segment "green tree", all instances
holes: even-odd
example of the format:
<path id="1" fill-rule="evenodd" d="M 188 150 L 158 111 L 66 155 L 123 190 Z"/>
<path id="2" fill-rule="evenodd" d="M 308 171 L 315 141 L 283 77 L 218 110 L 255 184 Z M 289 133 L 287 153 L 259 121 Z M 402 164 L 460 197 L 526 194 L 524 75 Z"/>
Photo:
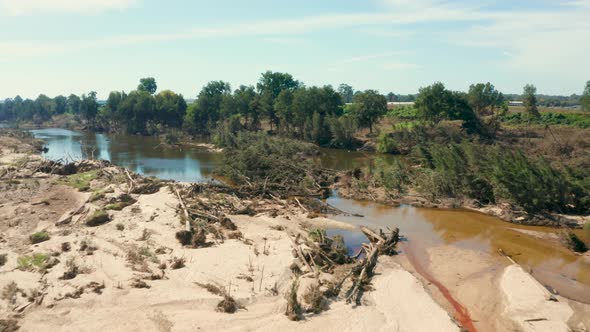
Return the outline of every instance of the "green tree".
<path id="1" fill-rule="evenodd" d="M 55 114 L 62 114 L 66 112 L 67 110 L 67 99 L 65 96 L 59 95 L 60 96 L 56 96 L 53 100 L 55 107 Z"/>
<path id="2" fill-rule="evenodd" d="M 155 95 L 155 119 L 169 127 L 180 128 L 182 124 L 187 108 L 186 102 L 181 94 L 177 94 L 169 90 L 165 90 Z"/>
<path id="3" fill-rule="evenodd" d="M 98 112 L 97 93 L 93 91 L 87 94 L 83 94 L 81 98 L 80 111 L 81 114 L 86 120 L 90 125 L 94 125 L 94 120 Z"/>
<path id="4" fill-rule="evenodd" d="M 342 83 L 338 88 L 338 92 L 340 95 L 344 103 L 351 103 L 353 99 L 354 94 L 354 90 L 352 86 Z"/>
<path id="5" fill-rule="evenodd" d="M 583 110 L 590 111 L 590 81 L 587 81 L 586 84 L 585 88 L 580 100 L 581 104 Z"/>
<path id="6" fill-rule="evenodd" d="M 67 112 L 73 114 L 77 114 L 80 112 L 81 100 L 77 95 L 71 94 L 70 94 L 67 99 Z"/>
<path id="7" fill-rule="evenodd" d="M 473 109 L 477 115 L 482 116 L 496 113 L 497 110 L 501 108 L 505 101 L 503 94 L 495 89 L 494 85 L 488 82 L 487 84 L 480 83 L 470 86 L 467 96 L 467 100 L 469 104 Z"/>
<path id="8" fill-rule="evenodd" d="M 535 118 L 539 118 L 540 114 L 538 110 L 536 92 L 537 94 L 537 90 L 535 86 L 531 84 L 527 84 L 524 88 L 523 93 L 523 101 L 526 113 L 531 117 Z"/>
<path id="9" fill-rule="evenodd" d="M 146 92 L 152 95 L 157 91 L 157 87 L 156 80 L 152 77 L 148 77 L 146 78 L 141 78 L 139 84 L 137 88 L 138 91 Z"/>
<path id="10" fill-rule="evenodd" d="M 374 90 L 367 90 L 354 96 L 353 101 L 352 114 L 361 128 L 369 128 L 371 134 L 373 131 L 373 126 L 387 111 L 387 102 L 385 97 Z"/>
<path id="11" fill-rule="evenodd" d="M 275 100 L 283 90 L 295 90 L 301 86 L 300 82 L 294 79 L 292 74 L 268 71 L 263 73 L 257 84 L 257 89 L 262 98 L 260 101 L 262 108 L 265 112 L 271 126 L 271 131 L 273 124 L 278 126 L 279 119 L 276 115 L 274 107 Z"/>

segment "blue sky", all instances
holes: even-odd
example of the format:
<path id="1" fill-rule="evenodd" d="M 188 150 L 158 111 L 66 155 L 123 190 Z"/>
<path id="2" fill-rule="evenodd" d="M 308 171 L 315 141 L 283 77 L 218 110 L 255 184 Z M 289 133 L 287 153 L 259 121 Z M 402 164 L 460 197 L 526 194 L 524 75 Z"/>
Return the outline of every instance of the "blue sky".
<path id="1" fill-rule="evenodd" d="M 104 99 L 111 90 L 133 90 L 140 77 L 155 76 L 160 89 L 172 89 L 192 99 L 209 80 L 229 81 L 234 88 L 242 84 L 255 84 L 261 73 L 267 70 L 289 72 L 307 85 L 316 85 L 348 83 L 357 89 L 376 89 L 383 93 L 414 93 L 421 87 L 439 80 L 454 90 L 466 90 L 471 83 L 489 81 L 506 93 L 520 93 L 526 83 L 535 83 L 540 93 L 555 94 L 581 93 L 586 81 L 590 79 L 590 0 L 516 1 L 374 0 L 308 0 L 290 1 L 268 0 L 230 1 L 174 0 L 0 0 L 0 99 L 17 95 L 33 98 L 42 93 L 52 96 L 73 93 L 79 94 L 94 90 Z"/>

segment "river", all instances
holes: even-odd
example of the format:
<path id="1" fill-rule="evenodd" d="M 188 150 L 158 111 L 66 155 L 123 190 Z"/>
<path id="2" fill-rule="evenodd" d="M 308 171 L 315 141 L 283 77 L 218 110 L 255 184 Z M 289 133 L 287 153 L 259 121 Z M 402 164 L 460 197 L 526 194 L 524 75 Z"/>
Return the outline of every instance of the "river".
<path id="1" fill-rule="evenodd" d="M 395 208 L 374 203 L 345 199 L 334 195 L 328 199 L 328 203 L 342 210 L 365 217 L 336 216 L 332 218 L 355 225 L 365 225 L 376 228 L 399 227 L 406 240 L 405 247 L 415 252 L 419 263 L 427 266 L 429 259 L 425 249 L 443 245 L 449 245 L 497 255 L 499 248 L 510 254 L 522 265 L 528 268 L 539 281 L 549 287 L 556 289 L 561 295 L 590 304 L 590 264 L 584 263 L 583 258 L 552 242 L 534 238 L 523 233 L 532 231 L 551 236 L 558 233 L 556 229 L 509 224 L 493 217 L 470 211 L 416 208 L 408 206 Z M 63 129 L 41 129 L 31 131 L 35 136 L 46 141 L 47 151 L 43 153 L 43 157 L 54 160 L 73 160 L 86 158 L 105 159 L 143 175 L 186 182 L 207 181 L 213 179 L 213 170 L 222 164 L 222 156 L 197 146 L 185 146 L 175 149 L 163 148 L 158 138 L 126 135 L 109 135 L 98 133 L 80 133 Z M 372 165 L 379 160 L 388 162 L 396 157 L 374 155 L 342 150 L 322 149 L 319 160 L 322 166 L 337 169 L 347 169 Z M 330 230 L 330 234 L 341 234 L 352 251 L 365 239 L 360 232 Z"/>

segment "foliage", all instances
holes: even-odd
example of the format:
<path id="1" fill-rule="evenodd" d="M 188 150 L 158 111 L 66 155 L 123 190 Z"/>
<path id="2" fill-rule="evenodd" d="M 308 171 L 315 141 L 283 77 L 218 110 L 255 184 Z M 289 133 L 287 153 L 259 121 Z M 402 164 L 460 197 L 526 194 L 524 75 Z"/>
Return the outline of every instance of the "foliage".
<path id="1" fill-rule="evenodd" d="M 94 213 L 86 218 L 86 225 L 92 227 L 101 225 L 109 221 L 110 221 L 110 216 L 103 210 L 96 210 Z"/>
<path id="2" fill-rule="evenodd" d="M 274 137 L 259 133 L 239 132 L 235 137 L 228 141 L 229 144 L 225 146 L 224 163 L 221 174 L 237 184 L 261 183 L 294 189 L 303 188 L 311 181 L 317 170 L 314 170 L 313 163 L 309 157 L 318 153 L 315 146 L 283 138 Z"/>
<path id="3" fill-rule="evenodd" d="M 142 92 L 146 92 L 152 95 L 157 91 L 157 85 L 156 80 L 152 77 L 148 77 L 146 78 L 142 78 L 140 79 L 140 83 L 137 88 L 138 91 Z"/>
<path id="4" fill-rule="evenodd" d="M 446 89 L 443 83 L 437 82 L 430 86 L 421 89 L 417 97 L 415 106 L 417 110 L 418 119 L 436 124 L 443 120 L 459 120 L 463 121 L 463 127 L 473 132 L 479 129 L 479 122 L 477 117 L 473 110 L 469 105 L 465 94 L 458 92 L 454 92 Z"/>
<path id="5" fill-rule="evenodd" d="M 50 234 L 45 231 L 41 231 L 43 232 L 38 232 L 31 234 L 29 238 L 32 244 L 35 244 L 47 241 L 50 239 Z"/>
<path id="6" fill-rule="evenodd" d="M 60 180 L 60 183 L 73 187 L 81 191 L 86 191 L 90 189 L 90 185 L 91 181 L 97 178 L 99 170 L 93 170 L 86 172 L 73 174 L 65 177 Z"/>
<path id="7" fill-rule="evenodd" d="M 523 93 L 523 100 L 525 109 L 527 114 L 532 118 L 539 118 L 540 114 L 538 110 L 536 94 L 537 90 L 535 86 L 528 83 L 524 88 Z"/>
<path id="8" fill-rule="evenodd" d="M 29 270 L 33 267 L 41 268 L 45 262 L 51 257 L 47 254 L 44 254 L 38 253 L 31 256 L 26 255 L 18 257 L 17 260 L 17 268 L 24 271 Z"/>
<path id="9" fill-rule="evenodd" d="M 350 103 L 353 101 L 354 91 L 353 87 L 347 84 L 340 84 L 338 88 L 338 92 L 340 95 L 344 103 Z"/>
<path id="10" fill-rule="evenodd" d="M 403 106 L 399 107 L 395 107 L 390 110 L 386 113 L 386 116 L 390 118 L 409 119 L 416 119 L 417 117 L 417 110 L 415 107 L 411 106 Z"/>
<path id="11" fill-rule="evenodd" d="M 350 114 L 355 118 L 360 128 L 369 128 L 370 132 L 373 133 L 373 125 L 382 117 L 387 113 L 387 102 L 384 96 L 380 95 L 376 90 L 367 90 L 366 91 L 355 94 Z"/>
<path id="12" fill-rule="evenodd" d="M 580 102 L 583 110 L 588 111 L 590 111 L 590 81 L 587 81 L 585 87 L 584 91 L 581 98 Z"/>
<path id="13" fill-rule="evenodd" d="M 419 190 L 435 197 L 459 197 L 474 198 L 484 202 L 496 202 L 500 200 L 508 200 L 520 206 L 528 212 L 538 212 L 549 211 L 567 213 L 587 213 L 590 208 L 589 187 L 581 179 L 573 177 L 570 173 L 556 170 L 545 159 L 531 160 L 519 151 L 514 151 L 496 146 L 486 146 L 469 143 L 437 145 L 421 147 L 416 155 L 423 167 L 417 171 L 416 180 Z"/>
<path id="14" fill-rule="evenodd" d="M 562 112 L 558 113 L 554 112 L 542 112 L 538 118 L 530 118 L 527 114 L 519 113 L 509 113 L 500 117 L 500 120 L 505 123 L 514 125 L 525 124 L 550 125 L 564 125 L 582 128 L 590 128 L 590 115 L 581 113 L 566 113 Z"/>
<path id="15" fill-rule="evenodd" d="M 476 114 L 480 115 L 480 116 L 493 114 L 504 105 L 506 100 L 502 93 L 501 93 L 495 89 L 494 85 L 488 82 L 487 84 L 480 83 L 470 86 L 467 96 L 468 103 L 472 107 Z"/>

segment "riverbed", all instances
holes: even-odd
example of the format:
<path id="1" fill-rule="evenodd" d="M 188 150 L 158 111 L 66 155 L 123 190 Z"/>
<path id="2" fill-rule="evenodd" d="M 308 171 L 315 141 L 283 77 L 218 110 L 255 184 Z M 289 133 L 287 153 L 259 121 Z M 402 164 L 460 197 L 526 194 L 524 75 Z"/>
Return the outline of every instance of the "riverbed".
<path id="1" fill-rule="evenodd" d="M 375 228 L 399 227 L 405 241 L 402 250 L 412 251 L 413 256 L 423 269 L 428 269 L 429 261 L 428 249 L 444 245 L 481 252 L 499 256 L 498 249 L 502 250 L 531 272 L 542 284 L 566 297 L 590 304 L 590 264 L 584 262 L 584 258 L 571 253 L 556 241 L 559 230 L 549 228 L 514 225 L 502 221 L 497 218 L 470 211 L 417 208 L 405 206 L 395 208 L 374 203 L 345 199 L 334 195 L 328 199 L 328 203 L 351 214 L 331 217 L 355 225 L 365 225 Z M 118 135 L 108 135 L 100 133 L 83 133 L 62 129 L 42 129 L 31 131 L 35 136 L 46 141 L 47 151 L 42 154 L 45 158 L 65 161 L 91 158 L 108 160 L 140 174 L 184 182 L 208 181 L 213 179 L 213 170 L 223 164 L 222 155 L 197 146 L 182 146 L 175 148 L 164 148 L 157 137 Z M 377 162 L 389 162 L 393 157 L 340 150 L 322 149 L 319 161 L 322 166 L 341 170 L 372 165 Z M 330 234 L 341 234 L 352 252 L 365 239 L 360 232 L 337 230 L 330 230 Z M 365 217 L 354 217 L 354 213 Z"/>

